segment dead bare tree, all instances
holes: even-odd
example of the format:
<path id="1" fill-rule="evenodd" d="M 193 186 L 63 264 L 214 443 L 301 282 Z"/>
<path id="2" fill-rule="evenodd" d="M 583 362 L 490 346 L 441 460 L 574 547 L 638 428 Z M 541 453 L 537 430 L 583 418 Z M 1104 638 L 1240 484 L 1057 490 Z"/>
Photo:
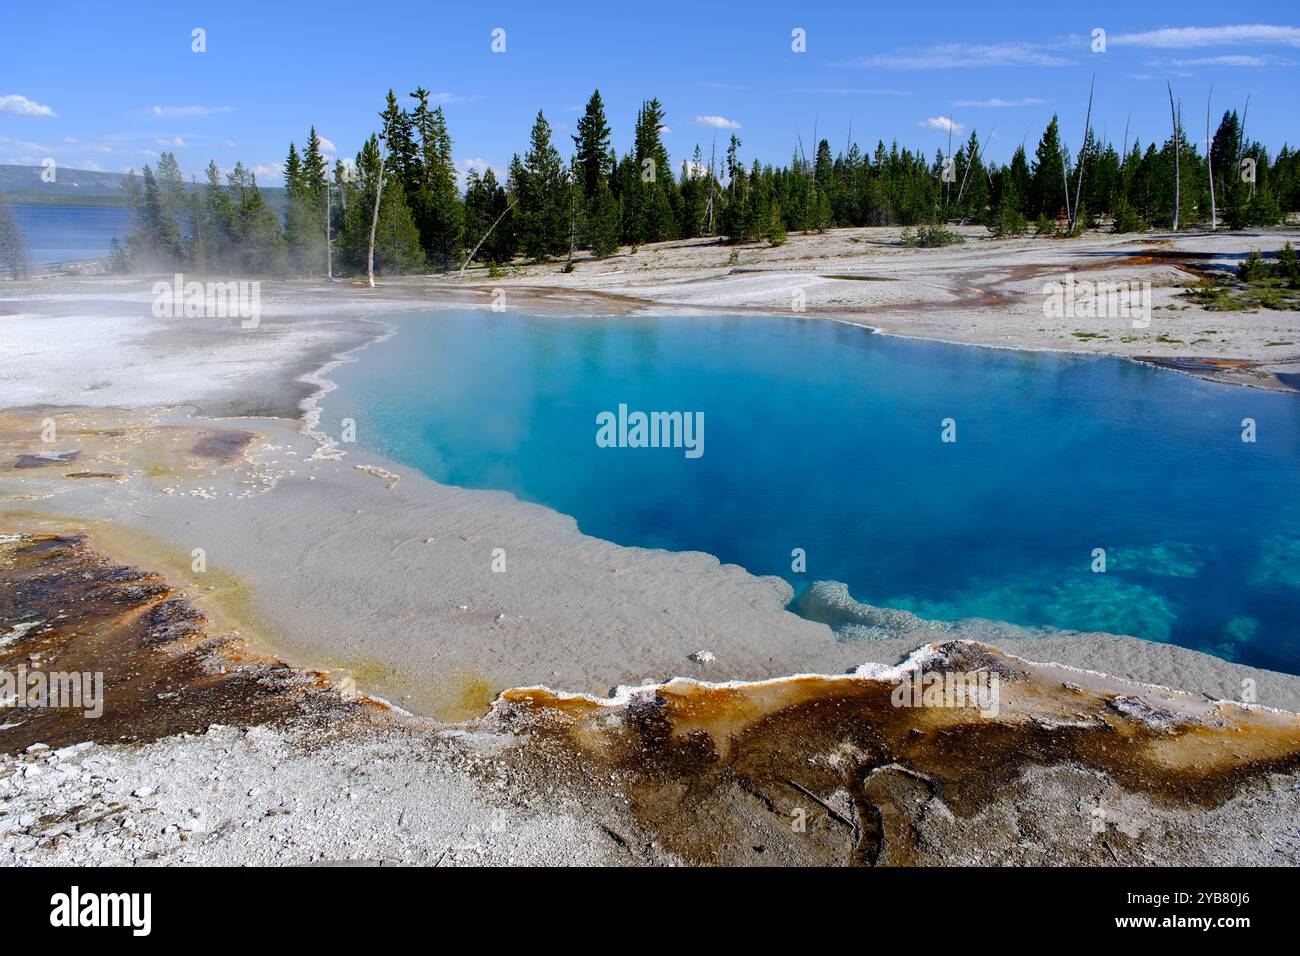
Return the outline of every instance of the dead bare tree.
<path id="1" fill-rule="evenodd" d="M 1242 154 L 1244 152 L 1247 142 L 1245 133 L 1250 99 L 1250 95 L 1248 93 L 1246 100 L 1238 135 L 1237 160 L 1237 169 L 1240 170 Z M 1253 199 L 1255 184 L 1253 177 L 1250 182 L 1249 197 Z"/>
<path id="2" fill-rule="evenodd" d="M 1180 127 L 1178 115 L 1175 106 L 1171 83 L 1167 81 L 1171 111 L 1171 120 L 1173 128 L 1173 143 L 1175 163 L 1175 185 L 1174 208 L 1172 224 L 1173 231 L 1178 231 L 1179 226 L 1181 189 L 1180 184 L 1180 159 L 1179 155 Z"/>
<path id="3" fill-rule="evenodd" d="M 968 159 L 966 168 L 963 174 L 963 179 L 956 202 L 960 207 L 964 194 L 964 190 L 967 183 L 967 179 L 970 169 L 974 164 L 977 158 L 982 156 L 983 150 L 996 128 L 996 121 L 983 141 L 979 143 L 977 131 L 977 144 L 976 148 Z M 964 215 L 959 224 L 964 225 L 965 221 Z M 989 180 L 991 186 L 991 176 Z"/>
<path id="4" fill-rule="evenodd" d="M 952 152 L 953 118 L 950 113 L 947 124 L 948 139 L 947 152 L 945 157 L 948 162 L 952 162 Z M 950 196 L 950 183 L 945 175 L 944 182 L 944 202 L 945 218 Z"/>
<path id="5" fill-rule="evenodd" d="M 369 236 L 368 253 L 368 283 L 370 288 L 375 288 L 374 275 L 374 250 L 383 184 L 384 162 L 385 157 L 381 150 L 380 155 L 374 202 Z"/>
<path id="6" fill-rule="evenodd" d="M 332 245 L 330 184 L 327 178 L 325 184 L 325 227 L 327 262 L 327 281 L 333 281 L 332 270 Z"/>
<path id="7" fill-rule="evenodd" d="M 479 241 L 466 259 L 458 273 L 458 278 L 463 278 L 466 269 L 484 243 L 498 225 L 517 203 L 517 199 L 512 199 Z M 572 259 L 572 248 L 569 255 Z"/>
<path id="8" fill-rule="evenodd" d="M 1212 143 L 1210 131 L 1211 127 L 1212 99 L 1213 86 L 1211 84 L 1207 100 L 1206 127 L 1206 159 L 1211 203 L 1212 219 L 1211 227 L 1213 232 L 1217 230 L 1217 213 L 1212 163 Z"/>
<path id="9" fill-rule="evenodd" d="M 1060 149 L 1062 164 L 1063 190 L 1065 202 L 1065 209 L 1067 225 L 1072 222 L 1070 200 L 1070 193 L 1068 183 L 1068 168 L 1070 160 L 1068 148 L 1063 142 Z"/>
<path id="10" fill-rule="evenodd" d="M 1085 159 L 1090 137 L 1090 120 L 1095 84 L 1095 74 L 1090 87 L 1090 94 L 1085 123 L 1084 136 L 1080 151 L 1076 181 L 1076 191 L 1073 211 L 1070 216 L 1068 234 L 1073 235 L 1077 222 L 1080 203 L 1081 191 Z"/>

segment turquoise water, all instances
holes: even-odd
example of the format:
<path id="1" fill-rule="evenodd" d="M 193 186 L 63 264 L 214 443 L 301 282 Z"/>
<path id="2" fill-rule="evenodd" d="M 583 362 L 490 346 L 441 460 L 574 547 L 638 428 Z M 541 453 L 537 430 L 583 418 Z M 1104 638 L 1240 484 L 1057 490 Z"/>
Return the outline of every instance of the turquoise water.
<path id="1" fill-rule="evenodd" d="M 13 205 L 12 210 L 15 221 L 25 235 L 30 260 L 37 264 L 99 258 L 109 255 L 111 240 L 115 237 L 122 242 L 134 227 L 134 213 L 130 209 L 107 207 Z"/>
<path id="2" fill-rule="evenodd" d="M 979 616 L 1027 624 L 1119 632 L 1184 645 L 1247 663 L 1300 674 L 1300 397 L 1220 385 L 1113 359 L 973 348 L 897 339 L 829 321 L 763 317 L 547 318 L 476 311 L 403 317 L 398 334 L 334 373 L 340 387 L 326 401 L 323 426 L 337 435 L 341 418 L 356 418 L 359 442 L 447 484 L 505 490 L 575 516 L 583 532 L 623 544 L 708 552 L 757 573 L 781 575 L 799 588 L 818 578 L 844 581 L 858 600 L 906 608 L 939 619 Z M 691 460 L 679 448 L 598 448 L 596 416 L 622 403 L 632 410 L 704 412 L 704 454 Z M 1241 441 L 1243 418 L 1256 420 L 1258 441 Z M 956 420 L 956 442 L 940 441 L 944 418 Z M 806 551 L 806 573 L 791 571 L 794 548 Z M 1106 550 L 1106 573 L 1092 572 L 1095 548 Z"/>

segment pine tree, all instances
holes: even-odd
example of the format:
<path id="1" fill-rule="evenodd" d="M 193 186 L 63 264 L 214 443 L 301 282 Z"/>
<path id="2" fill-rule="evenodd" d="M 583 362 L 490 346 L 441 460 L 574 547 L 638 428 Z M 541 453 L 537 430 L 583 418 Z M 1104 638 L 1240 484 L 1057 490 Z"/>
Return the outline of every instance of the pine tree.
<path id="1" fill-rule="evenodd" d="M 284 275 L 289 269 L 285 242 L 281 230 L 279 218 L 266 202 L 257 185 L 255 175 L 237 162 L 235 168 L 228 176 L 235 213 L 234 228 L 235 269 L 246 274 L 261 274 Z"/>
<path id="2" fill-rule="evenodd" d="M 577 123 L 577 134 L 572 137 L 575 147 L 577 163 L 581 169 L 581 184 L 584 198 L 590 203 L 595 197 L 600 183 L 608 179 L 613 170 L 610 160 L 610 130 L 598 88 L 593 93 L 588 102 L 583 116 Z"/>
<path id="3" fill-rule="evenodd" d="M 523 159 L 519 174 L 517 218 L 521 251 L 528 257 L 538 261 L 565 254 L 570 247 L 570 211 L 567 192 L 568 181 L 564 163 L 551 141 L 551 129 L 540 109 L 530 135 L 530 147 Z"/>
<path id="4" fill-rule="evenodd" d="M 309 275 L 314 265 L 316 229 L 311 212 L 311 195 L 296 146 L 291 141 L 284 169 L 286 200 L 284 232 L 290 265 L 294 272 Z"/>
<path id="5" fill-rule="evenodd" d="M 28 253 L 25 237 L 16 222 L 2 191 L 0 191 L 0 261 L 10 279 L 26 278 L 28 267 Z"/>
<path id="6" fill-rule="evenodd" d="M 220 173 L 215 161 L 210 161 L 206 172 L 207 181 L 204 191 L 203 213 L 208 240 L 209 269 L 227 271 L 233 271 L 236 252 L 236 211 L 229 193 L 223 186 Z"/>
<path id="7" fill-rule="evenodd" d="M 398 174 L 389 172 L 390 166 L 385 158 L 383 173 L 383 187 L 380 191 L 379 216 L 375 234 L 374 264 L 376 273 L 389 275 L 417 271 L 425 264 L 419 233 L 406 200 L 404 187 Z M 375 195 L 380 183 L 381 149 L 378 137 L 371 135 L 356 158 L 357 186 L 354 201 L 350 204 L 339 244 L 342 259 L 353 272 L 366 273 L 369 248 L 370 227 Z"/>
<path id="8" fill-rule="evenodd" d="M 772 247 L 782 246 L 787 240 L 787 232 L 779 202 L 773 201 L 769 207 L 768 220 L 764 237 Z"/>
<path id="9" fill-rule="evenodd" d="M 428 101 L 429 91 L 421 87 L 409 95 L 418 102 L 410 120 L 419 151 L 418 181 L 405 183 L 415 220 L 420 231 L 422 245 L 430 260 L 446 270 L 456 262 L 461 252 L 465 228 L 465 213 L 457 189 L 451 139 L 441 106 L 430 111 Z"/>
<path id="10" fill-rule="evenodd" d="M 137 229 L 128 239 L 134 252 L 142 257 L 149 267 L 174 268 L 184 265 L 187 249 L 181 230 L 181 219 L 185 212 L 183 179 L 173 153 L 165 152 L 160 156 L 157 175 L 147 163 L 144 167 L 137 208 Z"/>
<path id="11" fill-rule="evenodd" d="M 589 227 L 590 247 L 594 255 L 601 258 L 611 255 L 618 250 L 621 227 L 620 207 L 608 182 L 603 178 L 598 182 L 595 195 L 591 202 L 589 217 Z"/>
<path id="12" fill-rule="evenodd" d="M 657 98 L 643 102 L 637 118 L 635 130 L 635 158 L 638 171 L 638 217 L 636 242 L 653 242 L 673 238 L 676 233 L 677 206 L 679 202 L 667 152 L 662 141 L 662 129 L 667 115 Z"/>
<path id="13" fill-rule="evenodd" d="M 1064 210 L 1066 202 L 1064 191 L 1064 166 L 1057 118 L 1054 114 L 1037 147 L 1032 172 L 1028 213 L 1031 217 L 1042 216 L 1054 218 Z"/>
<path id="14" fill-rule="evenodd" d="M 412 186 L 419 182 L 420 174 L 419 166 L 421 161 L 418 155 L 411 116 L 399 106 L 394 92 L 391 88 L 387 93 L 386 108 L 379 114 L 383 124 L 380 135 L 387 150 L 386 177 L 389 171 L 406 186 Z"/>

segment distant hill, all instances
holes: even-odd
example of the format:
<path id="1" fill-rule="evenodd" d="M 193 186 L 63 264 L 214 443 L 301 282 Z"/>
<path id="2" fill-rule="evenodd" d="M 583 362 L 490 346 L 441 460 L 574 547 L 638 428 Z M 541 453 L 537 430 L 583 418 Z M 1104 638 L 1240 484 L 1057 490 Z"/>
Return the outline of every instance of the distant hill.
<path id="1" fill-rule="evenodd" d="M 9 204 L 40 205 L 127 206 L 123 186 L 127 174 L 58 167 L 55 182 L 47 183 L 41 180 L 42 167 L 0 164 L 0 190 Z M 278 212 L 283 212 L 285 201 L 285 188 L 258 186 L 268 203 Z M 187 183 L 187 191 L 203 188 L 201 184 Z"/>

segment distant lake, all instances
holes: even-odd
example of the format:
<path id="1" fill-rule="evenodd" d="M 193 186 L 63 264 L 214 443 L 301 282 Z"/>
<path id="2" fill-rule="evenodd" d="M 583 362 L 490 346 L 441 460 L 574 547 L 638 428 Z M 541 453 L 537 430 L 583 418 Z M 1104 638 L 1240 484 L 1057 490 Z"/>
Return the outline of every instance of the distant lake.
<path id="1" fill-rule="evenodd" d="M 13 205 L 12 209 L 15 221 L 26 237 L 30 259 L 34 264 L 101 258 L 109 254 L 111 240 L 115 237 L 122 242 L 134 227 L 135 211 L 125 208 L 81 206 Z"/>
<path id="2" fill-rule="evenodd" d="M 1019 352 L 893 338 L 835 322 L 776 317 L 688 316 L 563 319 L 474 311 L 401 316 L 398 334 L 330 374 L 340 386 L 325 399 L 324 429 L 354 417 L 358 441 L 449 484 L 506 490 L 574 516 L 584 532 L 622 544 L 708 552 L 757 573 L 782 575 L 798 589 L 818 578 L 846 582 L 856 598 L 945 620 L 976 616 L 1027 624 L 1115 632 L 1183 645 L 1243 663 L 1300 674 L 1300 396 L 1216 384 L 1108 357 Z M 634 410 L 700 411 L 707 422 L 704 454 L 693 459 L 677 448 L 600 447 L 596 416 L 622 404 Z M 1241 441 L 1246 418 L 1257 422 L 1257 442 Z M 806 552 L 806 571 L 794 570 L 793 549 Z M 953 420 L 955 443 L 942 441 L 944 419 Z M 1105 549 L 1103 574 L 1094 549 Z"/>

